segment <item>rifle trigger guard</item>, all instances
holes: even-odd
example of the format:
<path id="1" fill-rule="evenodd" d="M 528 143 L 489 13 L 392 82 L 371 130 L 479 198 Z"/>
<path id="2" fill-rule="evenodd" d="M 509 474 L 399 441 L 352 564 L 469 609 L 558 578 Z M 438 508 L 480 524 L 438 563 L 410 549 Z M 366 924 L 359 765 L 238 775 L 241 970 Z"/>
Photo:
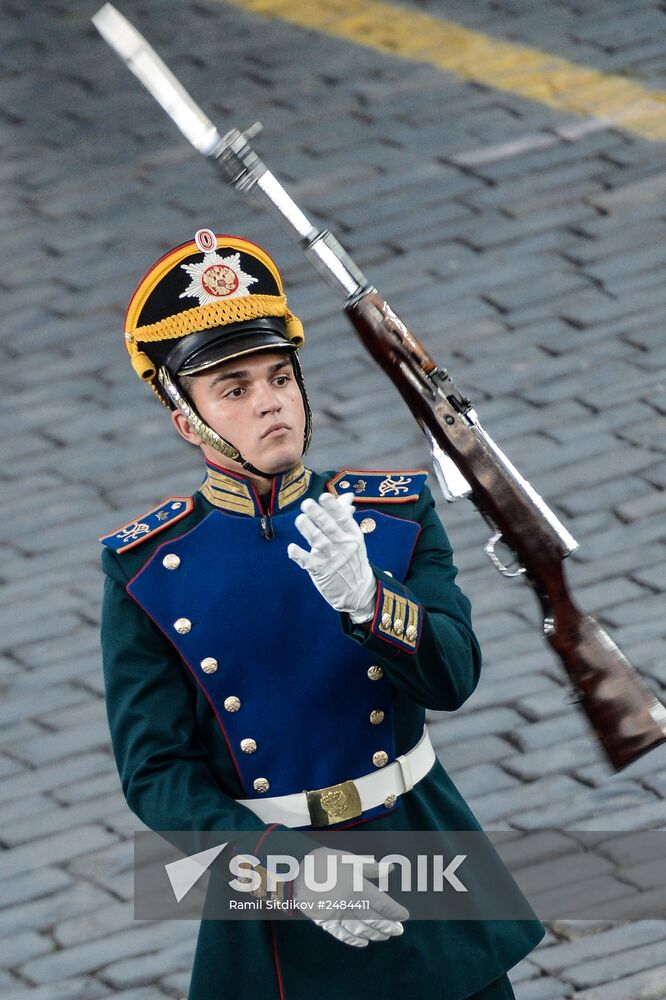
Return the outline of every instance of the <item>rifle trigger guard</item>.
<path id="1" fill-rule="evenodd" d="M 502 532 L 498 531 L 493 534 L 485 545 L 484 550 L 495 567 L 504 577 L 516 577 L 525 573 L 526 571 L 524 567 L 519 567 L 513 570 L 503 564 L 495 552 L 495 547 L 502 537 Z"/>

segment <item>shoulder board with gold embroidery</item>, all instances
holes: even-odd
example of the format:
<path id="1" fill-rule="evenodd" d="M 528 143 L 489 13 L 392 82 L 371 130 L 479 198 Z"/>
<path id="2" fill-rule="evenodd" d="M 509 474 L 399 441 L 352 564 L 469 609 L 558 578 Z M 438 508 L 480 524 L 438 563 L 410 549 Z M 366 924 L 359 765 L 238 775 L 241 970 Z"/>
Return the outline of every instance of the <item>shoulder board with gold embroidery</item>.
<path id="1" fill-rule="evenodd" d="M 142 543 L 146 540 L 187 515 L 193 510 L 193 497 L 170 497 L 156 507 L 108 535 L 100 537 L 101 543 L 117 553 L 122 553 Z"/>
<path id="2" fill-rule="evenodd" d="M 417 500 L 427 477 L 427 471 L 421 470 L 412 471 L 342 470 L 326 483 L 327 490 L 336 496 L 353 494 L 356 502 L 404 503 Z"/>

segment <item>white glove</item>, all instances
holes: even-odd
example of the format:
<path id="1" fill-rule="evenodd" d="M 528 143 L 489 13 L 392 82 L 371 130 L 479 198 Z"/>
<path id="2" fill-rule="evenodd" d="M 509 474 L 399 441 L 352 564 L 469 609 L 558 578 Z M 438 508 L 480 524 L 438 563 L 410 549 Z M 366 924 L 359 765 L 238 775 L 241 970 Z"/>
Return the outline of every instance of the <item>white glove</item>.
<path id="1" fill-rule="evenodd" d="M 313 909 L 304 907 L 299 911 L 310 917 L 313 922 L 345 944 L 356 947 L 366 947 L 370 941 L 383 941 L 402 934 L 404 929 L 401 922 L 409 918 L 409 912 L 364 876 L 361 893 L 353 891 L 353 867 L 349 864 L 338 864 L 336 869 L 338 874 L 336 886 L 328 895 L 322 890 L 310 890 L 305 883 L 302 869 L 294 882 L 293 895 L 295 900 L 313 902 Z M 313 914 L 318 911 L 317 902 L 330 900 L 343 905 L 334 907 L 330 912 L 345 913 L 345 903 L 367 901 L 367 907 L 355 909 L 357 913 L 364 913 L 363 917 L 317 919 Z M 326 880 L 328 857 L 332 855 L 345 856 L 345 852 L 322 847 L 312 851 L 317 882 L 321 884 Z M 363 870 L 369 877 L 378 877 L 380 864 L 364 864 Z M 348 908 L 349 913 L 355 912 Z"/>
<path id="2" fill-rule="evenodd" d="M 287 548 L 288 557 L 308 572 L 315 586 L 329 604 L 337 611 L 349 613 L 352 621 L 357 624 L 370 620 L 374 612 L 377 584 L 369 563 L 363 534 L 353 517 L 353 497 L 350 493 L 337 497 L 325 492 L 317 501 L 308 497 L 301 505 L 301 514 L 296 518 L 295 526 L 311 546 L 310 553 L 292 542 Z"/>

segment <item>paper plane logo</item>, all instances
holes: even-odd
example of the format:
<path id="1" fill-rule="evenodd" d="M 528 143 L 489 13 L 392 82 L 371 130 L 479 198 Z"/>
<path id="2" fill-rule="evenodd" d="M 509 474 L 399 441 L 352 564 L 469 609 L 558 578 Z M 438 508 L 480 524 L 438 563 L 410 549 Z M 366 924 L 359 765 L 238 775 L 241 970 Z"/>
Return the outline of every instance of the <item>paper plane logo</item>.
<path id="1" fill-rule="evenodd" d="M 165 869 L 177 902 L 180 902 L 205 873 L 218 856 L 228 844 L 226 842 L 222 844 L 186 857 L 177 861 L 166 864 Z"/>

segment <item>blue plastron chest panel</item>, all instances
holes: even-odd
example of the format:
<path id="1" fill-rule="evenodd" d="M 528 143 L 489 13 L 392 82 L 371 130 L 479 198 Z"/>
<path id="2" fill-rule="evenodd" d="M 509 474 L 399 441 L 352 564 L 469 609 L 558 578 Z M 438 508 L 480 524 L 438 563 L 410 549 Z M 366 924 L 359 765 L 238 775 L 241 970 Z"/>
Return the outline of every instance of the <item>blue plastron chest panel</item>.
<path id="1" fill-rule="evenodd" d="M 393 760 L 392 685 L 373 666 L 372 656 L 342 632 L 339 616 L 322 598 L 306 573 L 286 556 L 289 542 L 304 542 L 294 525 L 299 509 L 272 518 L 274 537 L 270 542 L 261 535 L 259 519 L 213 511 L 188 533 L 159 547 L 126 588 L 180 652 L 211 703 L 231 751 L 247 798 L 260 796 L 253 783 L 264 777 L 270 786 L 264 794 L 277 795 L 324 787 L 374 771 L 373 754 L 382 749 Z M 417 523 L 366 509 L 354 516 L 363 527 L 370 562 L 403 581 L 420 528 Z"/>

